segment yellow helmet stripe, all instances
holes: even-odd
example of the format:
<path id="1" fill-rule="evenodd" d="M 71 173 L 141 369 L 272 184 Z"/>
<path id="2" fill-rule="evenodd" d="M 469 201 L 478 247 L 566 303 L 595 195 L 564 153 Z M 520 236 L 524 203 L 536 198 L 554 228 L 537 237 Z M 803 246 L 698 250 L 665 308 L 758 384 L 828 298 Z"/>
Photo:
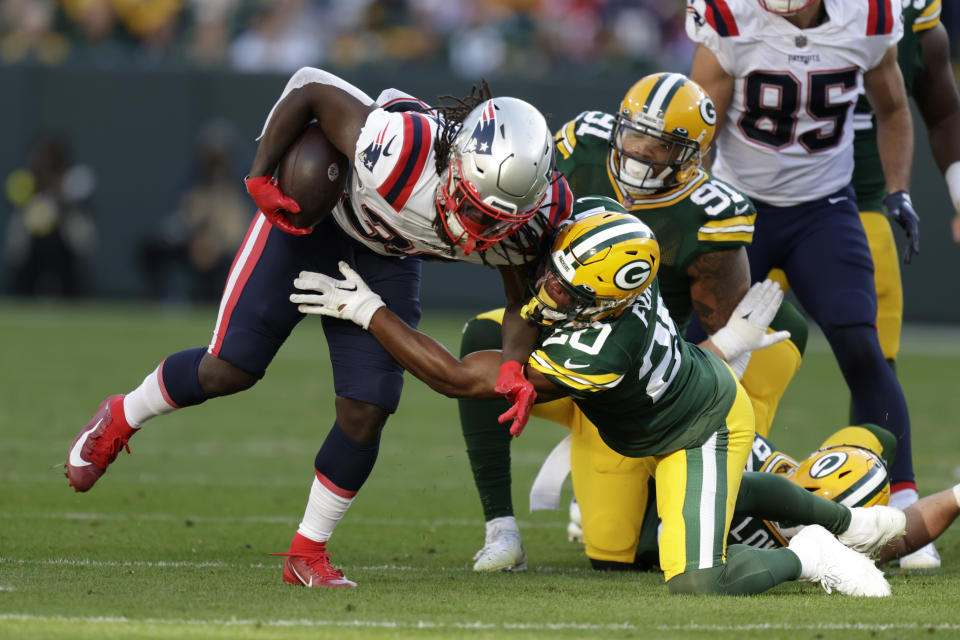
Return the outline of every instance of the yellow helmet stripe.
<path id="1" fill-rule="evenodd" d="M 577 390 L 599 391 L 617 386 L 624 377 L 615 373 L 592 375 L 568 369 L 553 361 L 540 349 L 531 354 L 528 364 L 538 371 L 558 378 L 566 385 Z"/>

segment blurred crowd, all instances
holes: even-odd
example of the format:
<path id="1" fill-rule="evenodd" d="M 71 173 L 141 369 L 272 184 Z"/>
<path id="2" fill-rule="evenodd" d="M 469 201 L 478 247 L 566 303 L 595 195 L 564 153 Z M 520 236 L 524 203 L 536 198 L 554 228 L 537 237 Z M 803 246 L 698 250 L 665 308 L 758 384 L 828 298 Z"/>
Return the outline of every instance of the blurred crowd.
<path id="1" fill-rule="evenodd" d="M 108 68 L 132 63 L 146 65 L 169 64 L 259 72 L 289 72 L 305 65 L 347 68 L 368 64 L 420 62 L 445 65 L 467 77 L 496 72 L 542 75 L 563 64 L 629 68 L 636 66 L 670 68 L 690 59 L 691 45 L 683 32 L 684 0 L 0 0 L 0 65 L 35 63 L 53 66 L 71 64 Z"/>

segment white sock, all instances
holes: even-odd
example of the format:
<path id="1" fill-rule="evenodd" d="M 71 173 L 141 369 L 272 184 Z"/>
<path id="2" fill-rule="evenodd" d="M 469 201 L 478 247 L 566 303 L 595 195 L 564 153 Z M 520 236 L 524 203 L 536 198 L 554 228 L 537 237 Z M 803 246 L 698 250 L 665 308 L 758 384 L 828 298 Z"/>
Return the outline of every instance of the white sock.
<path id="1" fill-rule="evenodd" d="M 897 508 L 903 510 L 919 500 L 918 492 L 914 489 L 906 488 L 891 494 L 889 501 L 889 505 Z"/>
<path id="2" fill-rule="evenodd" d="M 960 484 L 958 484 L 953 487 L 953 492 L 959 508 L 960 506 Z"/>
<path id="3" fill-rule="evenodd" d="M 307 506 L 302 520 L 298 529 L 298 533 L 317 542 L 325 542 L 331 537 L 333 530 L 348 509 L 354 498 L 346 498 L 338 495 L 322 484 L 315 474 L 311 488 Z"/>
<path id="4" fill-rule="evenodd" d="M 134 428 L 139 428 L 144 422 L 153 417 L 174 411 L 177 407 L 172 406 L 164 397 L 161 386 L 158 366 L 155 370 L 146 376 L 141 385 L 126 395 L 124 399 L 124 413 L 129 425 Z"/>

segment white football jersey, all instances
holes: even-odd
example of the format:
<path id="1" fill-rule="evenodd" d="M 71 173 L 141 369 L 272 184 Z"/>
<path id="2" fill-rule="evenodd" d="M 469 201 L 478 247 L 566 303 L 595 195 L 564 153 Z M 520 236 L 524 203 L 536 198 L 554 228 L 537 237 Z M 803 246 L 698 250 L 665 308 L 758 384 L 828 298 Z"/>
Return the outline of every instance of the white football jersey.
<path id="1" fill-rule="evenodd" d="M 475 251 L 466 256 L 459 246 L 452 247 L 440 237 L 434 227 L 437 214 L 435 195 L 440 178 L 436 170 L 434 139 L 440 122 L 435 114 L 391 111 L 387 109 L 425 109 L 429 106 L 411 95 L 395 89 L 384 90 L 375 101 L 359 89 L 334 75 L 319 69 L 303 68 L 292 76 L 278 102 L 290 92 L 311 82 L 320 82 L 340 88 L 364 103 L 381 107 L 369 114 L 357 142 L 346 191 L 348 196 L 335 207 L 332 213 L 337 224 L 350 236 L 379 254 L 402 257 L 413 256 L 435 259 L 502 265 L 523 263 L 537 258 L 528 248 L 521 248 L 508 238 L 482 253 Z M 569 213 L 570 206 L 559 184 L 555 184 L 545 200 L 545 205 L 528 224 L 537 235 L 544 234 L 551 215 L 553 224 Z M 264 131 L 276 108 L 275 104 L 264 125 Z M 562 206 L 547 206 L 560 202 Z"/>
<path id="2" fill-rule="evenodd" d="M 902 35 L 902 17 L 896 0 L 823 0 L 830 19 L 815 27 L 801 30 L 782 17 L 763 9 L 758 0 L 688 0 L 686 29 L 689 36 L 712 51 L 725 71 L 736 79 L 725 125 L 716 139 L 717 153 L 712 173 L 756 199 L 778 206 L 789 206 L 825 197 L 850 183 L 853 167 L 853 140 L 852 111 L 863 84 L 863 72 L 876 67 L 888 49 L 896 44 Z"/>
<path id="3" fill-rule="evenodd" d="M 452 246 L 442 239 L 434 225 L 438 215 L 435 198 L 440 179 L 436 166 L 434 147 L 435 132 L 441 123 L 436 115 L 411 112 L 392 112 L 379 108 L 369 115 L 358 140 L 347 192 L 349 196 L 333 210 L 334 219 L 346 233 L 377 253 L 403 257 L 416 255 L 429 259 L 453 260 L 481 264 L 484 260 L 491 265 L 517 264 L 533 260 L 537 256 L 527 250 L 522 250 L 508 238 L 482 253 L 475 251 L 466 256 L 460 246 Z M 539 236 L 545 232 L 548 217 L 556 209 L 545 205 L 528 224 Z M 554 203 L 553 193 L 548 193 L 545 203 Z"/>

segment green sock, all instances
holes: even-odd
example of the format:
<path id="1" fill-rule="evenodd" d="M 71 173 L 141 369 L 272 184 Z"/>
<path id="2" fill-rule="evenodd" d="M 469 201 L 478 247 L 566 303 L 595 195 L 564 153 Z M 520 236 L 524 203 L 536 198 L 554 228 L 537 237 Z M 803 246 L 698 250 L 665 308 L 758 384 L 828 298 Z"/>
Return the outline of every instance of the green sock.
<path id="1" fill-rule="evenodd" d="M 776 521 L 785 525 L 796 524 L 819 524 L 835 534 L 845 531 L 850 523 L 850 511 L 844 506 L 816 495 L 791 482 L 784 477 L 776 474 L 759 472 L 744 472 L 735 508 L 735 517 L 752 516 L 767 520 Z"/>
<path id="2" fill-rule="evenodd" d="M 749 595 L 763 592 L 782 582 L 795 579 L 800 575 L 801 565 L 796 555 L 787 548 L 771 549 L 760 549 L 740 544 L 727 547 L 727 559 L 726 564 L 708 569 L 695 569 L 676 576 L 667 583 L 668 589 L 673 593 L 737 595 Z"/>
<path id="3" fill-rule="evenodd" d="M 497 421 L 498 416 L 510 408 L 506 400 L 491 400 L 459 399 L 458 404 L 461 426 L 471 467 L 483 510 L 485 520 L 513 515 L 510 466 L 510 448 L 511 438 L 508 428 Z M 493 320 L 472 318 L 466 325 L 461 341 L 461 358 L 471 352 L 488 349 L 498 349 L 502 346 L 501 325 Z"/>

